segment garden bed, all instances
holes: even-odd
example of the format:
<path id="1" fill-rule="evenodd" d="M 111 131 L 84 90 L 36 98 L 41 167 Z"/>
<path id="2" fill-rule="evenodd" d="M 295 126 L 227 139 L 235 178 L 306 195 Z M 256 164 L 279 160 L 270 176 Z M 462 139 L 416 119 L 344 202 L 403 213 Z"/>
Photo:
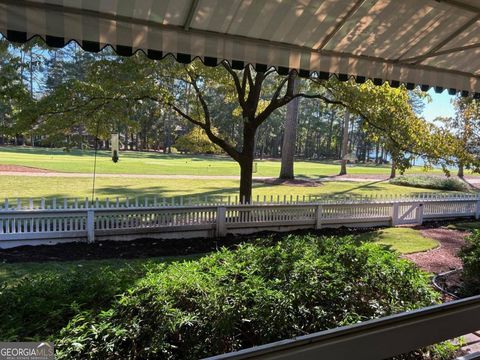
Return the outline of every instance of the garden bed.
<path id="1" fill-rule="evenodd" d="M 455 300 L 462 297 L 461 290 L 463 281 L 461 269 L 457 271 L 449 271 L 449 272 L 437 275 L 434 279 L 434 283 L 444 294 L 444 301 L 448 301 Z"/>
<path id="2" fill-rule="evenodd" d="M 275 239 L 282 239 L 286 234 L 278 233 L 264 232 L 253 235 L 243 236 L 230 236 L 222 238 L 210 239 L 199 238 L 191 239 L 172 239 L 166 240 L 140 239 L 132 241 L 105 241 L 90 243 L 80 242 L 51 245 L 23 246 L 7 249 L 0 249 L 0 262 L 7 263 L 50 261 L 98 260 L 103 259 L 127 259 L 189 255 L 209 252 L 224 247 L 230 248 L 236 245 L 264 237 L 271 237 Z M 338 229 L 325 229 L 314 233 L 318 235 L 339 236 L 355 234 L 371 231 L 371 229 L 356 229 L 340 228 Z M 312 233 L 312 231 L 297 231 L 289 233 L 298 235 Z"/>

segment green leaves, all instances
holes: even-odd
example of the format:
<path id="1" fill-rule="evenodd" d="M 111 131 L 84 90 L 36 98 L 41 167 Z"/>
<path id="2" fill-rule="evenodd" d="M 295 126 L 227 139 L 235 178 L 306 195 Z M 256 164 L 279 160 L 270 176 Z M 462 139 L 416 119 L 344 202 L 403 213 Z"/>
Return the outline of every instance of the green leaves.
<path id="1" fill-rule="evenodd" d="M 114 359 L 117 353 L 125 357 L 152 358 L 161 356 L 166 359 L 194 359 L 292 337 L 432 304 L 437 299 L 429 285 L 428 278 L 412 264 L 374 244 L 360 244 L 353 238 L 330 238 L 307 236 L 288 236 L 276 244 L 272 239 L 259 240 L 254 244 L 243 245 L 234 251 L 224 249 L 197 261 L 178 263 L 152 271 L 112 307 L 112 311 L 102 315 L 77 318 L 63 330 L 61 337 L 56 343 L 63 358 L 88 358 L 93 352 L 97 358 Z"/>
<path id="2" fill-rule="evenodd" d="M 459 254 L 463 264 L 462 278 L 464 282 L 462 291 L 465 296 L 480 295 L 480 276 L 479 278 L 480 270 L 480 230 L 473 230 L 472 234 L 467 238 L 466 245 L 461 250 Z"/>
<path id="3" fill-rule="evenodd" d="M 218 146 L 212 143 L 207 136 L 203 129 L 198 127 L 194 127 L 190 132 L 185 135 L 179 137 L 175 142 L 175 146 L 178 151 L 193 154 L 218 154 L 222 153 L 222 149 Z"/>
<path id="4" fill-rule="evenodd" d="M 448 173 L 447 166 L 453 165 L 458 158 L 468 157 L 458 139 L 452 134 L 419 117 L 414 110 L 418 111 L 422 108 L 418 103 L 421 96 L 417 93 L 409 93 L 404 87 L 392 88 L 386 83 L 380 86 L 376 86 L 370 81 L 360 85 L 349 82 L 330 81 L 318 84 L 337 99 L 342 101 L 350 111 L 363 119 L 362 125 L 363 129 L 370 138 L 375 141 L 381 140 L 384 148 L 389 152 L 397 167 L 402 172 L 411 167 L 414 157 L 421 157 L 427 166 L 440 165 Z"/>

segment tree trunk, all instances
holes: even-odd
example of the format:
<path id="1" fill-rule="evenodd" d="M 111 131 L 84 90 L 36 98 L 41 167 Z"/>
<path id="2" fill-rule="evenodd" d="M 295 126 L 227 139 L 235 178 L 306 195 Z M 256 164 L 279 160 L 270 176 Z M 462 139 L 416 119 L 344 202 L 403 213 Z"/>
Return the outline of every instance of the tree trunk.
<path id="1" fill-rule="evenodd" d="M 394 159 L 392 157 L 391 171 L 390 175 L 390 179 L 394 179 L 396 176 L 396 163 Z"/>
<path id="2" fill-rule="evenodd" d="M 343 136 L 342 142 L 341 157 L 341 169 L 339 175 L 346 175 L 347 173 L 347 154 L 348 150 L 349 130 L 349 122 L 350 114 L 348 110 L 346 108 L 345 113 L 344 123 Z"/>
<path id="3" fill-rule="evenodd" d="M 464 164 L 460 162 L 458 165 L 458 170 L 457 175 L 459 178 L 463 178 L 464 176 Z"/>
<path id="4" fill-rule="evenodd" d="M 252 186 L 253 166 L 255 138 L 256 129 L 255 129 L 246 125 L 243 132 L 243 149 L 241 157 L 238 161 L 240 168 L 240 202 L 247 204 L 251 202 L 252 194 Z"/>
<path id="5" fill-rule="evenodd" d="M 333 109 L 332 109 L 329 122 L 329 127 L 328 136 L 326 142 L 326 150 L 325 152 L 326 156 L 330 157 L 331 152 L 331 148 L 333 133 L 333 125 L 335 117 L 335 113 Z"/>
<path id="6" fill-rule="evenodd" d="M 379 162 L 379 156 L 380 146 L 380 142 L 378 141 L 376 142 L 375 155 L 375 164 L 378 164 Z"/>
<path id="7" fill-rule="evenodd" d="M 284 128 L 284 135 L 283 139 L 281 168 L 279 178 L 282 179 L 294 179 L 294 159 L 296 139 L 298 120 L 299 97 L 292 100 L 292 101 L 288 103 Z M 298 89 L 298 77 L 296 77 L 294 81 L 294 93 L 296 93 Z"/>
<path id="8" fill-rule="evenodd" d="M 246 159 L 240 162 L 240 199 L 241 203 L 248 204 L 251 202 L 252 192 L 252 187 L 253 179 L 252 181 L 253 165 L 253 158 L 251 159 Z"/>

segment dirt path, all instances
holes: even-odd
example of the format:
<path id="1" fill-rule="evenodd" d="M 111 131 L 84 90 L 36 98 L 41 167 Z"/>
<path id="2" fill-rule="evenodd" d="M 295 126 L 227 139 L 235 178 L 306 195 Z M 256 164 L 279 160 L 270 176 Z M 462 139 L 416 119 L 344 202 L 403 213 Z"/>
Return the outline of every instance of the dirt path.
<path id="1" fill-rule="evenodd" d="M 425 271 L 436 274 L 451 270 L 460 268 L 462 266 L 462 262 L 458 256 L 458 252 L 465 242 L 465 237 L 469 234 L 466 232 L 442 228 L 418 228 L 423 236 L 439 241 L 440 246 L 437 248 L 429 251 L 405 255 L 404 257 L 412 261 Z"/>
<path id="2" fill-rule="evenodd" d="M 92 173 L 74 173 L 53 171 L 39 168 L 15 165 L 4 165 L 0 164 L 0 176 L 24 176 L 47 177 L 64 177 L 87 178 L 92 177 Z M 135 178 L 158 179 L 187 179 L 210 180 L 214 179 L 221 180 L 238 180 L 240 176 L 234 175 L 220 175 L 216 176 L 210 175 L 193 175 L 163 174 L 126 174 L 116 173 L 108 174 L 96 173 L 97 178 Z M 368 174 L 364 175 L 329 176 L 315 179 L 299 178 L 284 185 L 302 185 L 313 186 L 317 183 L 328 181 L 348 181 L 357 182 L 380 181 L 388 180 L 385 175 L 373 175 Z M 261 180 L 267 183 L 278 184 L 278 179 L 270 177 L 253 176 L 255 180 Z"/>

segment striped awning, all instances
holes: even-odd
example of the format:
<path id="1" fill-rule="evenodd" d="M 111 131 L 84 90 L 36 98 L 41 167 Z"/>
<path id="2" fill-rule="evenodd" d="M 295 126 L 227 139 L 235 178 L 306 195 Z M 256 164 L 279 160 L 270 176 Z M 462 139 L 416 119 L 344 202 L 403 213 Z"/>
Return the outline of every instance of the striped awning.
<path id="1" fill-rule="evenodd" d="M 52 47 L 61 47 L 73 39 L 88 51 L 98 51 L 110 44 L 118 54 L 128 56 L 141 49 L 152 59 L 160 59 L 171 53 L 181 62 L 188 62 L 198 56 L 208 65 L 216 65 L 223 60 L 229 60 L 234 68 L 241 68 L 248 63 L 254 64 L 259 71 L 274 66 L 282 74 L 291 69 L 299 70 L 302 77 L 315 72 L 323 79 L 334 74 L 344 81 L 354 75 L 359 83 L 370 77 L 376 84 L 388 80 L 393 87 L 405 82 L 410 89 L 419 84 L 425 90 L 432 86 L 438 91 L 480 93 L 480 0 L 24 0 L 0 0 L 0 31 L 11 41 L 24 42 L 38 34 Z"/>

